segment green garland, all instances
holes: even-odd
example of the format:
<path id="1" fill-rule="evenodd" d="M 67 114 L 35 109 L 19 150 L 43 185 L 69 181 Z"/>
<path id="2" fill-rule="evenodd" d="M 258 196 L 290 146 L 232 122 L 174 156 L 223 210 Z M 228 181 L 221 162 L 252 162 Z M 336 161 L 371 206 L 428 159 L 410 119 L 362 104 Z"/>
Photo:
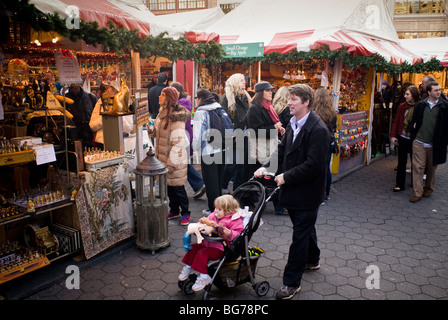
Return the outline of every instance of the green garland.
<path id="1" fill-rule="evenodd" d="M 206 43 L 191 44 L 184 36 L 176 40 L 165 36 L 166 32 L 155 37 L 151 35 L 143 39 L 137 29 L 131 30 L 119 28 L 110 20 L 108 28 L 99 28 L 97 21 L 87 22 L 81 19 L 79 29 L 67 29 L 64 20 L 57 14 L 46 14 L 36 9 L 33 4 L 29 4 L 27 0 L 7 1 L 6 8 L 11 12 L 11 17 L 14 21 L 27 23 L 34 29 L 38 31 L 53 31 L 73 41 L 82 40 L 91 45 L 102 44 L 106 51 L 114 51 L 120 54 L 135 52 L 139 52 L 142 58 L 154 57 L 165 57 L 170 60 L 194 60 L 200 63 L 205 63 L 214 65 L 228 62 L 232 64 L 252 64 L 260 61 L 272 63 L 280 61 L 293 63 L 304 59 L 317 59 L 342 60 L 346 69 L 353 69 L 359 66 L 366 68 L 373 67 L 379 72 L 390 74 L 411 73 L 420 73 L 438 71 L 445 69 L 437 58 L 425 63 L 417 63 L 413 65 L 406 62 L 399 65 L 388 62 L 376 53 L 370 56 L 356 56 L 347 52 L 344 46 L 341 50 L 330 51 L 327 45 L 305 52 L 299 52 L 295 50 L 284 54 L 273 52 L 259 58 L 242 58 L 224 59 L 225 52 L 221 45 L 213 41 Z"/>
<path id="2" fill-rule="evenodd" d="M 383 72 L 391 75 L 405 73 L 421 73 L 439 71 L 446 69 L 441 65 L 439 60 L 433 59 L 424 63 L 417 63 L 412 65 L 407 62 L 400 64 L 395 64 L 388 62 L 381 56 L 376 53 L 370 56 L 358 56 L 348 53 L 344 47 L 340 50 L 331 51 L 327 45 L 305 52 L 299 52 L 295 50 L 284 54 L 273 52 L 262 57 L 225 59 L 224 58 L 214 59 L 208 59 L 208 63 L 214 64 L 226 62 L 233 64 L 244 64 L 249 65 L 255 63 L 262 62 L 275 63 L 280 61 L 285 62 L 295 63 L 301 60 L 314 59 L 342 60 L 345 69 L 352 70 L 359 66 L 364 68 L 375 67 L 377 72 Z"/>
<path id="3" fill-rule="evenodd" d="M 137 29 L 129 30 L 122 27 L 118 28 L 112 21 L 108 21 L 108 28 L 102 27 L 101 29 L 96 21 L 91 22 L 87 22 L 81 19 L 79 29 L 67 29 L 65 22 L 57 13 L 51 14 L 41 13 L 33 4 L 29 4 L 27 0 L 19 0 L 17 1 L 10 1 L 5 5 L 13 21 L 26 23 L 36 31 L 55 32 L 63 37 L 68 38 L 72 41 L 83 40 L 88 44 L 95 46 L 99 44 L 103 45 L 106 51 L 114 51 L 120 54 L 129 53 L 132 51 L 139 52 L 142 58 L 152 57 L 150 56 L 160 57 L 162 56 L 174 61 L 178 59 L 186 61 L 191 60 L 202 61 L 207 57 L 210 59 L 217 59 L 223 56 L 225 52 L 220 45 L 215 42 L 191 44 L 184 36 L 177 40 L 165 36 L 166 32 L 154 37 L 150 35 L 143 40 Z"/>

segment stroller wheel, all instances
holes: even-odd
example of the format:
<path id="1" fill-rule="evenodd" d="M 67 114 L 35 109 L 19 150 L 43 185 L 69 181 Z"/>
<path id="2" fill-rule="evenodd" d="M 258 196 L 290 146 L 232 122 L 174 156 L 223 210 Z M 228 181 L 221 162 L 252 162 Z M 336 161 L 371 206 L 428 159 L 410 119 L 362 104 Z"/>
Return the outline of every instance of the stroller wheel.
<path id="1" fill-rule="evenodd" d="M 196 281 L 197 275 L 193 274 L 195 275 L 190 275 L 188 279 L 184 281 L 182 286 L 182 290 L 185 294 L 190 295 L 194 293 L 193 289 L 192 288 Z"/>
<path id="2" fill-rule="evenodd" d="M 259 297 L 265 296 L 268 292 L 270 288 L 270 286 L 269 282 L 265 281 L 256 284 L 254 289 Z"/>

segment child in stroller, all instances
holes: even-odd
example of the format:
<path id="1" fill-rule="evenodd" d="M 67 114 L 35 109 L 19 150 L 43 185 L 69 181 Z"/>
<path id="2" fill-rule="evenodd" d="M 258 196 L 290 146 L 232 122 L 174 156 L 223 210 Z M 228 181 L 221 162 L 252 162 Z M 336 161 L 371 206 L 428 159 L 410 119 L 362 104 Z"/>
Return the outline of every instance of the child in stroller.
<path id="1" fill-rule="evenodd" d="M 245 229 L 228 245 L 222 238 L 215 236 L 208 236 L 202 232 L 203 239 L 213 242 L 225 243 L 224 254 L 220 260 L 213 260 L 208 262 L 207 267 L 208 276 L 211 276 L 211 282 L 205 286 L 203 300 L 212 299 L 210 292 L 212 283 L 220 289 L 231 288 L 245 283 L 250 282 L 256 293 L 260 297 L 266 295 L 271 285 L 266 281 L 255 283 L 255 271 L 258 260 L 264 251 L 256 247 L 249 247 L 249 243 L 253 234 L 263 222 L 261 218 L 266 204 L 276 192 L 278 189 L 274 180 L 274 175 L 270 174 L 266 174 L 262 179 L 252 179 L 242 184 L 233 192 L 233 196 L 239 204 L 244 218 L 243 224 Z M 190 294 L 194 293 L 192 286 L 198 278 L 195 274 L 190 274 L 186 278 L 181 276 L 178 284 L 180 289 L 186 294 Z M 184 249 L 188 249 L 190 242 L 186 243 L 184 238 Z M 266 193 L 267 189 L 271 191 L 267 197 Z"/>
<path id="2" fill-rule="evenodd" d="M 232 195 L 224 195 L 215 199 L 214 203 L 215 207 L 215 211 L 208 216 L 200 219 L 200 223 L 213 227 L 216 234 L 230 244 L 234 238 L 240 234 L 244 230 L 242 214 L 239 203 Z M 190 250 L 187 251 L 182 261 L 185 265 L 179 277 L 179 281 L 184 281 L 188 279 L 191 273 L 195 270 L 200 274 L 192 287 L 192 291 L 200 291 L 213 281 L 208 273 L 207 266 L 208 261 L 220 259 L 224 256 L 224 248 L 223 243 L 217 242 L 211 242 L 206 240 L 200 243 L 193 244 Z"/>

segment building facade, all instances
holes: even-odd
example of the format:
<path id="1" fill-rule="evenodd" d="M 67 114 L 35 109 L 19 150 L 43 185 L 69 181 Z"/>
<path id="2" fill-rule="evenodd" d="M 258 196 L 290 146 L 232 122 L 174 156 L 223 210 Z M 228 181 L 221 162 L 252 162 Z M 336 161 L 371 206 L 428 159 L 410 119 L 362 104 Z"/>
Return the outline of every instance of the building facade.
<path id="1" fill-rule="evenodd" d="M 411 0 L 407 1 L 397 0 L 394 3 L 394 24 L 398 34 L 399 38 L 406 39 L 438 37 L 443 37 L 448 36 L 448 1 L 444 0 L 433 1 Z"/>
<path id="2" fill-rule="evenodd" d="M 150 11 L 156 15 L 177 13 L 196 10 L 212 8 L 217 6 L 217 0 L 145 0 L 146 4 Z"/>

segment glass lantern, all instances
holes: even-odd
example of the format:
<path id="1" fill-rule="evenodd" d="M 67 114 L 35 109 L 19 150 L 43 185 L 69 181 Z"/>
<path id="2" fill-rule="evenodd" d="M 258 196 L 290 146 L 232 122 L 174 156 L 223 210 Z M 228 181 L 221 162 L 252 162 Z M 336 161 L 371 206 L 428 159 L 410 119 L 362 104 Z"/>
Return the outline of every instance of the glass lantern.
<path id="1" fill-rule="evenodd" d="M 156 158 L 152 147 L 150 147 L 146 158 L 138 164 L 134 172 L 136 176 L 136 197 L 137 237 L 136 244 L 139 249 L 151 250 L 153 254 L 159 249 L 170 245 L 170 240 L 168 230 L 168 206 L 167 183 L 167 177 L 168 169 Z"/>

